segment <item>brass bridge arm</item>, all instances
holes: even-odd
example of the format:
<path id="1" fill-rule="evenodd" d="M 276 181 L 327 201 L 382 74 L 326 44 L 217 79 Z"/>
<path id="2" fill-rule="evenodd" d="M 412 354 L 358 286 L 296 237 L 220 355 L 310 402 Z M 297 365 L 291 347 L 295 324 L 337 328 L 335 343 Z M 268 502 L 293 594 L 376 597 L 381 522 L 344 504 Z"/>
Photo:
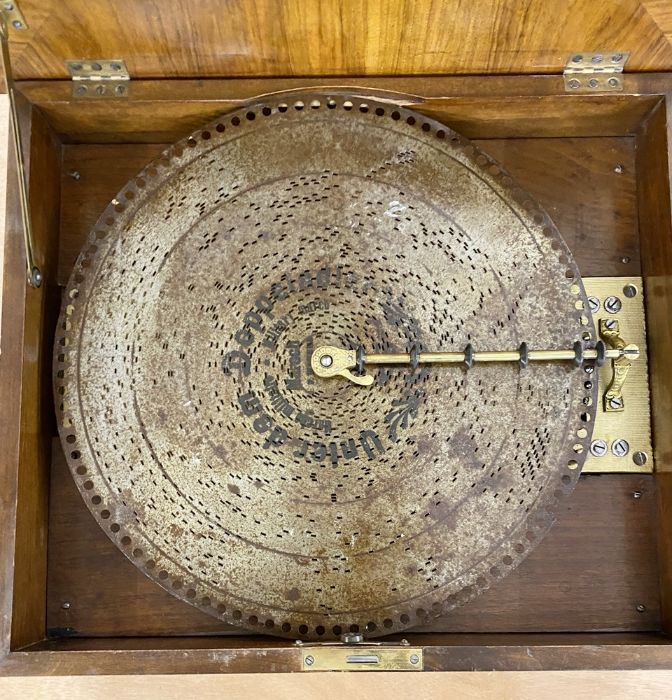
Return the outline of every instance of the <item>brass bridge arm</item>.
<path id="1" fill-rule="evenodd" d="M 621 354 L 612 358 L 613 377 L 603 396 L 603 407 L 605 412 L 616 412 L 623 411 L 625 406 L 623 395 L 623 387 L 633 360 L 639 356 L 639 349 L 634 345 L 627 345 L 620 335 L 619 322 L 614 319 L 600 319 L 599 324 L 599 333 L 605 344 L 611 349 L 606 352 L 611 353 L 618 350 Z"/>
<path id="2" fill-rule="evenodd" d="M 321 346 L 315 349 L 311 358 L 311 367 L 316 375 L 323 378 L 342 376 L 359 385 L 370 386 L 375 379 L 364 371 L 366 365 L 408 365 L 415 367 L 421 364 L 432 364 L 463 363 L 468 369 L 478 362 L 517 362 L 523 369 L 529 362 L 548 361 L 572 361 L 579 367 L 586 360 L 595 360 L 599 366 L 607 359 L 613 360 L 614 377 L 605 395 L 605 404 L 619 398 L 622 406 L 622 387 L 632 360 L 639 356 L 639 348 L 635 345 L 627 345 L 618 334 L 618 324 L 615 320 L 600 321 L 600 333 L 603 339 L 599 341 L 594 348 L 585 348 L 579 340 L 572 349 L 529 350 L 525 342 L 516 350 L 490 351 L 476 352 L 470 344 L 462 351 L 440 352 L 419 352 L 415 347 L 409 353 L 378 353 L 366 354 L 361 346 L 358 350 L 348 350 L 332 346 Z M 610 410 L 623 410 L 614 406 Z"/>

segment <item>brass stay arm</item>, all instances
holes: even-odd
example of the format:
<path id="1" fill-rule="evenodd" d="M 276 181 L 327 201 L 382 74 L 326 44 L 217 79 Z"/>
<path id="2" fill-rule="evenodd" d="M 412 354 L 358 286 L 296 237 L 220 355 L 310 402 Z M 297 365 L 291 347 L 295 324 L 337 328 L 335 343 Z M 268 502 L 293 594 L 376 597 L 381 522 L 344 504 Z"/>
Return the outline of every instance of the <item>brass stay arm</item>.
<path id="1" fill-rule="evenodd" d="M 344 377 L 358 385 L 369 386 L 373 384 L 373 376 L 365 373 L 364 368 L 368 365 L 410 365 L 414 367 L 423 364 L 463 364 L 470 368 L 476 363 L 487 362 L 517 362 L 523 369 L 530 362 L 547 361 L 574 361 L 579 367 L 586 360 L 594 360 L 600 366 L 607 358 L 613 361 L 614 376 L 604 396 L 605 410 L 616 411 L 623 410 L 622 390 L 631 362 L 639 357 L 639 348 L 635 345 L 628 345 L 620 338 L 618 321 L 610 319 L 598 322 L 601 339 L 594 348 L 584 348 L 581 342 L 577 341 L 572 349 L 529 350 L 524 342 L 517 350 L 489 351 L 476 352 L 470 344 L 462 351 L 448 351 L 419 352 L 415 348 L 408 353 L 378 353 L 366 354 L 361 347 L 357 350 L 348 350 L 332 346 L 320 346 L 315 349 L 311 358 L 311 366 L 314 373 L 321 378 Z"/>
<path id="2" fill-rule="evenodd" d="M 34 242 L 28 196 L 28 189 L 21 134 L 16 103 L 14 83 L 11 65 L 8 42 L 8 30 L 5 15 L 9 10 L 0 8 L 0 42 L 2 54 L 2 69 L 9 99 L 17 169 L 26 258 L 27 278 L 30 285 L 36 288 L 40 287 L 42 283 L 42 274 L 35 261 Z M 15 20 L 14 26 L 18 28 L 25 28 L 25 23 Z"/>

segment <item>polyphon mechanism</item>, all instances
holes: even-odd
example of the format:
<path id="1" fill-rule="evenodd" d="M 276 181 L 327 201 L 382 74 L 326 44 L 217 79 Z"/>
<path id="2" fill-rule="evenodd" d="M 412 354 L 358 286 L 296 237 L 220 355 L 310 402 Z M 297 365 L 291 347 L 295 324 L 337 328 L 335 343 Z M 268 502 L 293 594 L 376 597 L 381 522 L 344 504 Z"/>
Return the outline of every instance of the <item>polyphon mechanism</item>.
<path id="1" fill-rule="evenodd" d="M 594 317 L 573 257 L 546 213 L 493 160 L 444 125 L 391 103 L 350 94 L 302 94 L 272 96 L 224 117 L 170 148 L 123 188 L 99 220 L 79 256 L 66 291 L 56 340 L 55 385 L 60 433 L 73 476 L 93 516 L 122 552 L 159 585 L 207 613 L 249 630 L 305 640 L 334 639 L 347 632 L 378 636 L 418 625 L 472 599 L 514 569 L 543 538 L 562 499 L 570 495 L 589 451 L 596 410 L 622 410 L 624 380 L 640 350 L 620 334 L 617 320 Z M 592 368 L 613 363 L 611 382 L 600 387 Z"/>

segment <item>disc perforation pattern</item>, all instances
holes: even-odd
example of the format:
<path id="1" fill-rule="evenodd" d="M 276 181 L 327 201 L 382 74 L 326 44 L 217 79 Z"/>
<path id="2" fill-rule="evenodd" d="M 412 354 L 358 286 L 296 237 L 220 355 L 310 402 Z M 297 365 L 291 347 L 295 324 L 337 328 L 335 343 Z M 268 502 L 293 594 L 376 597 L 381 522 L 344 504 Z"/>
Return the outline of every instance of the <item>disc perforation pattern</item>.
<path id="1" fill-rule="evenodd" d="M 466 602 L 513 569 L 547 532 L 558 500 L 573 489 L 589 444 L 597 391 L 584 372 L 562 363 L 534 364 L 524 371 L 513 365 L 377 369 L 375 386 L 363 389 L 341 379 L 321 380 L 309 373 L 309 355 L 317 345 L 365 346 L 368 351 L 408 351 L 414 342 L 422 349 L 491 349 L 571 347 L 575 340 L 594 341 L 594 330 L 576 265 L 555 227 L 535 202 L 515 186 L 502 168 L 444 125 L 395 106 L 355 95 L 302 94 L 269 98 L 225 117 L 176 145 L 127 184 L 103 214 L 83 248 L 65 292 L 55 347 L 55 390 L 60 433 L 72 473 L 86 503 L 105 532 L 139 568 L 177 596 L 226 621 L 252 630 L 293 637 L 328 639 L 347 630 L 365 630 L 371 636 L 402 630 Z"/>

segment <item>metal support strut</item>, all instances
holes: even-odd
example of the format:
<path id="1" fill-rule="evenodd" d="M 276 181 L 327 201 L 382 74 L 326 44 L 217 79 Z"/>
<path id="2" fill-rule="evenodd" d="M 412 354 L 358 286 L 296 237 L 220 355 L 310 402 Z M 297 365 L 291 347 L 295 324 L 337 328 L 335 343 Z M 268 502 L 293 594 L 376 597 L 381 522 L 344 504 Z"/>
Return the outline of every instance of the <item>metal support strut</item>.
<path id="1" fill-rule="evenodd" d="M 35 260 L 32 225 L 28 197 L 28 187 L 26 176 L 21 134 L 17 111 L 13 77 L 8 42 L 8 29 L 4 14 L 0 11 L 0 41 L 2 48 L 2 65 L 3 75 L 7 88 L 10 106 L 12 129 L 15 147 L 16 165 L 17 166 L 24 240 L 28 283 L 33 287 L 38 288 L 42 285 L 43 276 Z"/>

